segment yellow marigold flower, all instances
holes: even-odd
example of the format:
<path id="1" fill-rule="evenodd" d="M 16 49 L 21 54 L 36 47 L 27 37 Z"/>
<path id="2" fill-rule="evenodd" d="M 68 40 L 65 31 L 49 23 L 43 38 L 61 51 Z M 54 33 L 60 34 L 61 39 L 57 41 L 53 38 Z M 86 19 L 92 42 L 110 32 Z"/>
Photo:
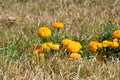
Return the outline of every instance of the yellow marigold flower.
<path id="1" fill-rule="evenodd" d="M 104 40 L 102 43 L 103 47 L 109 47 L 111 44 L 111 42 L 107 40 Z"/>
<path id="2" fill-rule="evenodd" d="M 118 42 L 118 41 L 117 37 L 116 39 L 113 39 L 113 42 Z"/>
<path id="3" fill-rule="evenodd" d="M 96 52 L 96 51 L 98 48 L 98 42 L 97 41 L 93 41 L 89 43 L 91 44 L 88 45 L 88 48 L 89 52 Z"/>
<path id="4" fill-rule="evenodd" d="M 50 48 L 53 50 L 60 50 L 60 45 L 52 45 Z"/>
<path id="5" fill-rule="evenodd" d="M 71 44 L 67 46 L 67 50 L 70 52 L 76 53 L 79 52 L 80 48 L 81 50 L 81 47 L 75 44 Z"/>
<path id="6" fill-rule="evenodd" d="M 103 49 L 103 47 L 102 43 L 98 43 L 97 45 L 98 49 Z"/>
<path id="7" fill-rule="evenodd" d="M 42 46 L 43 49 L 46 50 L 50 51 L 52 49 L 50 48 L 53 44 L 50 42 L 45 42 L 47 43 L 43 43 Z"/>
<path id="8" fill-rule="evenodd" d="M 78 53 L 72 53 L 68 56 L 71 58 L 76 59 L 80 59 L 81 57 L 82 56 Z"/>
<path id="9" fill-rule="evenodd" d="M 102 62 L 106 57 L 106 55 L 104 54 L 101 54 L 97 55 L 96 59 L 97 61 Z"/>
<path id="10" fill-rule="evenodd" d="M 120 38 L 120 30 L 117 30 L 113 32 L 112 37 L 114 38 L 118 38 L 116 39 Z"/>
<path id="11" fill-rule="evenodd" d="M 69 39 L 65 39 L 61 41 L 64 46 L 67 46 L 73 42 L 73 41 Z"/>
<path id="12" fill-rule="evenodd" d="M 64 27 L 64 24 L 60 22 L 55 22 L 53 25 L 54 28 L 56 29 L 60 29 Z"/>
<path id="13" fill-rule="evenodd" d="M 38 36 L 41 37 L 46 38 L 50 36 L 51 36 L 51 30 L 49 28 L 45 27 L 40 27 L 42 28 L 39 28 L 38 32 Z"/>
<path id="14" fill-rule="evenodd" d="M 119 47 L 119 43 L 117 42 L 111 42 L 111 43 L 110 47 L 113 48 L 118 48 Z"/>
<path id="15" fill-rule="evenodd" d="M 46 42 L 46 44 L 50 47 L 54 44 L 51 42 Z"/>
<path id="16" fill-rule="evenodd" d="M 45 55 L 41 46 L 35 46 L 33 49 L 33 51 L 37 56 L 44 57 L 44 55 Z"/>
<path id="17" fill-rule="evenodd" d="M 78 46 L 81 50 L 82 46 L 79 42 L 74 41 L 70 44 L 76 44 L 74 45 Z"/>

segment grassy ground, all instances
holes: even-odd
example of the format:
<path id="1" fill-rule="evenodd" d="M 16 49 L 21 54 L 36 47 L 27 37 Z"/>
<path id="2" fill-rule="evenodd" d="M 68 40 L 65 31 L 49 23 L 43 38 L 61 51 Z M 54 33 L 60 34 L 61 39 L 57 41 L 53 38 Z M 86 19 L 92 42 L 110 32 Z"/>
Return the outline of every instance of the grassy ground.
<path id="1" fill-rule="evenodd" d="M 100 63 L 96 62 L 95 58 L 88 59 L 84 58 L 80 60 L 76 60 L 70 59 L 67 57 L 61 58 L 59 54 L 63 53 L 62 51 L 46 60 L 42 59 L 39 61 L 33 54 L 33 46 L 37 44 L 40 44 L 40 39 L 37 35 L 37 31 L 39 27 L 45 25 L 49 27 L 49 28 L 53 28 L 51 26 L 55 21 L 59 21 L 64 23 L 65 24 L 65 28 L 60 31 L 61 33 L 65 34 L 71 38 L 82 42 L 82 44 L 87 45 L 87 42 L 88 44 L 90 40 L 95 40 L 102 31 L 104 27 L 108 21 L 112 21 L 114 26 L 115 27 L 119 29 L 120 23 L 120 1 L 118 0 L 4 0 L 0 0 L 0 80 L 55 80 L 119 80 L 120 78 L 120 61 L 116 59 L 108 62 L 106 64 L 104 63 Z"/>

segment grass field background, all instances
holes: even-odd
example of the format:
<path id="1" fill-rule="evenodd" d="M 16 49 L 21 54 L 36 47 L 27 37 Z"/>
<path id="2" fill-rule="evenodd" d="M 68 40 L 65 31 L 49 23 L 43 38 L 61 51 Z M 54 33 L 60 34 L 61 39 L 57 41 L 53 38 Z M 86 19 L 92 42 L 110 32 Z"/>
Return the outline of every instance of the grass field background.
<path id="1" fill-rule="evenodd" d="M 106 64 L 97 62 L 94 57 L 90 59 L 86 59 L 85 57 L 79 60 L 74 60 L 67 57 L 61 58 L 60 55 L 64 52 L 62 51 L 57 52 L 57 54 L 50 56 L 49 59 L 45 60 L 42 57 L 41 60 L 37 60 L 36 56 L 33 53 L 33 46 L 36 45 L 40 44 L 40 39 L 37 34 L 38 28 L 45 25 L 46 26 L 52 29 L 52 25 L 55 21 L 59 21 L 63 23 L 64 23 L 65 27 L 61 30 L 60 29 L 60 33 L 67 35 L 70 38 L 81 42 L 82 45 L 87 46 L 90 41 L 93 40 L 97 39 L 99 35 L 102 31 L 103 30 L 105 25 L 110 21 L 112 22 L 114 27 L 118 29 L 120 28 L 120 0 L 0 0 L 0 80 L 55 80 L 119 80 L 120 78 L 120 61 L 117 59 L 109 61 Z M 54 39 L 57 40 L 57 38 Z"/>

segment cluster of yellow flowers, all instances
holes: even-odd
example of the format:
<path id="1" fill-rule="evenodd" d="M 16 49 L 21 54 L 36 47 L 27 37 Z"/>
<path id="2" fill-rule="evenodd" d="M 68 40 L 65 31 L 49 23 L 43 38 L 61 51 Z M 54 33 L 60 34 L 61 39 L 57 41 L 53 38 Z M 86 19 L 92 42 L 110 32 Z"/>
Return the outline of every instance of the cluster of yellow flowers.
<path id="1" fill-rule="evenodd" d="M 35 54 L 41 57 L 44 57 L 45 53 L 44 54 L 44 50 L 48 51 L 53 50 L 57 51 L 60 50 L 60 45 L 56 44 L 54 44 L 51 42 L 47 42 L 43 43 L 43 44 L 39 46 L 35 46 L 33 50 Z M 38 30 L 38 36 L 41 38 L 47 38 L 51 36 L 52 34 L 51 28 L 50 30 L 48 27 L 40 27 Z M 64 27 L 64 24 L 60 22 L 55 22 L 53 25 L 54 28 L 56 29 L 60 29 Z"/>
<path id="2" fill-rule="evenodd" d="M 99 51 L 101 50 L 105 50 L 107 48 L 111 48 L 109 49 L 113 48 L 115 49 L 119 47 L 120 47 L 120 30 L 117 30 L 113 32 L 112 36 L 113 40 L 112 41 L 106 40 L 105 40 L 101 42 L 95 41 L 91 41 L 88 46 L 88 51 L 91 53 L 93 53 L 99 50 Z M 64 39 L 61 41 L 62 47 L 63 45 L 64 46 L 66 50 L 69 55 L 70 58 L 77 59 L 81 58 L 81 54 L 78 52 L 81 50 L 82 46 L 79 42 L 71 40 L 72 39 Z M 60 44 L 54 44 L 50 41 L 51 42 L 47 42 L 45 41 L 44 43 L 39 46 L 36 46 L 34 49 L 34 53 L 43 57 L 45 55 L 44 51 L 47 50 L 45 51 L 49 51 L 53 50 L 56 51 L 60 50 L 60 46 L 61 46 Z M 41 38 L 45 38 L 45 39 L 51 36 L 52 36 L 52 32 L 51 29 L 50 29 L 47 27 L 40 27 L 38 30 L 38 36 Z M 64 24 L 60 22 L 54 22 L 56 23 L 52 24 L 53 28 L 58 29 L 58 30 L 63 28 L 64 26 Z M 98 61 L 99 61 L 107 56 L 104 55 L 106 54 L 99 54 L 97 57 Z"/>
<path id="3" fill-rule="evenodd" d="M 38 30 L 38 36 L 42 38 L 46 38 L 50 36 L 51 36 L 51 30 L 47 27 L 40 27 Z M 56 29 L 60 29 L 64 27 L 64 24 L 60 22 L 55 22 L 53 25 L 54 28 Z"/>
<path id="4" fill-rule="evenodd" d="M 120 30 L 117 30 L 113 32 L 112 37 L 113 37 L 113 41 L 105 40 L 100 43 L 97 41 L 91 41 L 88 46 L 88 49 L 90 53 L 96 52 L 98 50 L 102 50 L 108 48 L 114 48 L 115 49 L 120 47 L 119 41 L 120 37 Z M 98 62 L 99 61 L 103 60 L 104 57 L 105 59 L 105 54 L 99 54 L 97 57 Z"/>
<path id="5" fill-rule="evenodd" d="M 81 57 L 82 56 L 78 53 L 82 47 L 80 43 L 75 41 L 73 41 L 69 39 L 65 39 L 61 41 L 62 45 L 64 45 L 65 46 L 67 50 L 70 54 L 69 56 L 74 59 L 77 59 Z"/>
<path id="6" fill-rule="evenodd" d="M 89 45 L 88 44 L 88 48 L 89 52 L 96 52 L 98 48 L 99 49 L 102 49 L 107 47 L 112 48 L 118 48 L 119 46 L 119 44 L 118 39 L 113 39 L 113 41 L 104 40 L 102 43 L 100 43 L 96 41 L 91 41 Z"/>
<path id="7" fill-rule="evenodd" d="M 50 42 L 45 42 L 47 43 L 44 43 L 40 46 L 35 46 L 34 49 L 33 49 L 35 54 L 41 57 L 44 57 L 45 54 L 44 51 L 48 51 L 53 50 L 58 51 L 60 49 L 60 45 L 54 44 Z"/>
<path id="8" fill-rule="evenodd" d="M 75 41 L 73 41 L 69 39 L 65 39 L 61 41 L 62 45 L 64 45 L 66 48 L 68 53 L 69 52 L 70 53 L 69 57 L 74 59 L 78 59 L 81 58 L 81 55 L 78 53 L 82 47 L 80 43 Z M 56 44 L 54 44 L 51 42 L 46 42 L 42 44 L 40 45 L 42 46 L 36 46 L 34 49 L 34 53 L 38 55 L 43 57 L 45 55 L 44 50 L 49 51 L 53 50 L 57 51 L 60 50 L 60 45 Z M 48 27 L 40 27 L 38 30 L 38 36 L 41 38 L 47 38 L 51 36 L 52 34 L 51 28 L 50 30 Z M 60 22 L 55 22 L 52 26 L 54 27 L 52 28 L 58 29 L 62 29 L 64 26 L 64 24 Z"/>

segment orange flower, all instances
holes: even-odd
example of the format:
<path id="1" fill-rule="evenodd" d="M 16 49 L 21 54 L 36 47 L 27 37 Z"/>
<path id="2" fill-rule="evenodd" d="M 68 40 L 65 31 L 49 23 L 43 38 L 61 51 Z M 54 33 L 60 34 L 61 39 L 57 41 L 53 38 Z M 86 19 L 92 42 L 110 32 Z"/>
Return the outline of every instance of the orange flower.
<path id="1" fill-rule="evenodd" d="M 119 43 L 117 42 L 111 42 L 111 43 L 110 47 L 113 48 L 118 48 L 119 47 Z"/>
<path id="2" fill-rule="evenodd" d="M 51 49 L 54 50 L 60 50 L 60 45 L 54 45 L 50 46 Z"/>
<path id="3" fill-rule="evenodd" d="M 39 28 L 38 32 L 38 36 L 41 37 L 46 38 L 50 36 L 51 36 L 51 30 L 49 28 L 45 27 L 40 27 L 42 28 Z"/>
<path id="4" fill-rule="evenodd" d="M 89 43 L 91 44 L 88 45 L 88 48 L 89 52 L 96 52 L 98 48 L 98 42 L 97 41 L 93 41 Z"/>
<path id="5" fill-rule="evenodd" d="M 65 39 L 61 41 L 64 46 L 67 46 L 73 42 L 73 41 L 69 39 Z"/>
<path id="6" fill-rule="evenodd" d="M 115 38 L 119 39 L 120 37 L 120 30 L 117 30 L 113 32 L 112 37 Z"/>
<path id="7" fill-rule="evenodd" d="M 54 28 L 56 29 L 60 29 L 64 27 L 64 24 L 60 22 L 55 22 L 53 25 Z"/>
<path id="8" fill-rule="evenodd" d="M 109 47 L 111 44 L 111 42 L 107 40 L 104 40 L 102 43 L 103 47 Z"/>
<path id="9" fill-rule="evenodd" d="M 98 43 L 98 46 L 97 44 L 98 49 L 103 49 L 103 47 L 102 43 Z"/>
<path id="10" fill-rule="evenodd" d="M 70 52 L 76 53 L 79 52 L 79 51 L 82 47 L 80 43 L 78 42 L 73 41 L 72 43 L 67 46 L 67 50 Z"/>
<path id="11" fill-rule="evenodd" d="M 51 50 L 51 46 L 54 45 L 50 42 L 45 42 L 47 43 L 43 43 L 42 46 L 43 49 L 49 51 Z"/>
<path id="12" fill-rule="evenodd" d="M 71 58 L 76 59 L 80 59 L 81 57 L 82 56 L 78 53 L 72 53 L 68 56 Z"/>
<path id="13" fill-rule="evenodd" d="M 74 45 L 78 46 L 81 50 L 82 46 L 79 42 L 74 41 L 70 44 L 76 44 Z"/>
<path id="14" fill-rule="evenodd" d="M 47 43 L 43 43 L 42 46 L 43 49 L 48 51 L 53 50 L 60 50 L 60 45 L 56 45 L 56 43 L 54 46 L 54 44 L 50 42 L 45 42 Z"/>

